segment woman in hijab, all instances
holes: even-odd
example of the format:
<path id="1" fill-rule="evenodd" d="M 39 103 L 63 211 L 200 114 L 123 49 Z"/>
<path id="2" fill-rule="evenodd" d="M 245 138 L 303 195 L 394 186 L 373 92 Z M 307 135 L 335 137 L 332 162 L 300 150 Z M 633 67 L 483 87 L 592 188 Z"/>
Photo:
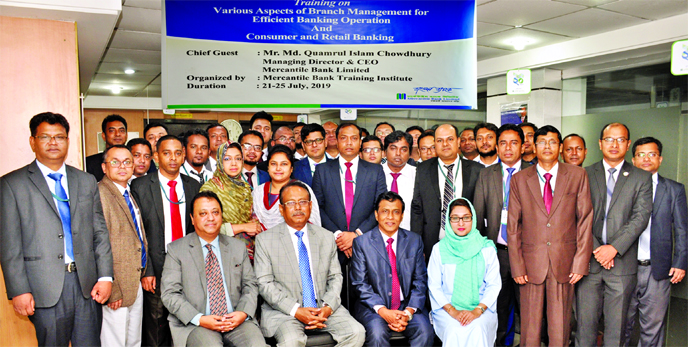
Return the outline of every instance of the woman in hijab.
<path id="1" fill-rule="evenodd" d="M 245 242 L 251 262 L 253 262 L 254 242 L 255 236 L 262 231 L 258 222 L 252 215 L 252 198 L 250 186 L 242 179 L 241 175 L 243 164 L 243 157 L 241 146 L 237 143 L 224 143 L 217 150 L 217 167 L 213 178 L 205 183 L 200 190 L 205 191 L 211 191 L 217 194 L 221 201 L 223 209 L 223 224 L 220 233 L 238 238 Z"/>
<path id="2" fill-rule="evenodd" d="M 493 242 L 480 234 L 476 227 L 475 213 L 472 205 L 467 199 L 459 198 L 451 202 L 446 212 L 445 237 L 434 245 L 428 265 L 428 284 L 435 331 L 445 346 L 493 346 L 496 338 L 497 323 L 496 304 L 501 287 L 501 280 L 495 246 Z"/>
<path id="3" fill-rule="evenodd" d="M 293 172 L 293 156 L 290 148 L 283 145 L 276 145 L 270 151 L 267 158 L 268 166 L 268 173 L 271 179 L 267 182 L 257 187 L 253 192 L 253 208 L 256 215 L 265 231 L 285 221 L 280 213 L 278 205 L 279 201 L 279 192 L 282 187 L 292 180 L 291 176 Z M 307 186 L 311 197 L 312 204 L 311 215 L 308 222 L 320 226 L 321 222 L 318 203 L 311 188 Z"/>

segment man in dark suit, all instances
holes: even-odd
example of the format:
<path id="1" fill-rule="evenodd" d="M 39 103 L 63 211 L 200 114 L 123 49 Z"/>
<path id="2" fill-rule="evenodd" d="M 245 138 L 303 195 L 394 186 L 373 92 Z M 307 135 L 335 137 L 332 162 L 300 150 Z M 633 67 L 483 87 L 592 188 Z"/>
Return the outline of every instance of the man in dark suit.
<path id="1" fill-rule="evenodd" d="M 102 122 L 101 127 L 102 131 L 101 136 L 106 144 L 106 149 L 114 145 L 125 145 L 128 136 L 127 131 L 127 123 L 125 119 L 119 115 L 115 114 L 107 116 Z M 95 176 L 97 181 L 99 181 L 104 177 L 104 173 L 101 167 L 103 160 L 103 151 L 90 156 L 86 157 L 86 171 Z"/>
<path id="2" fill-rule="evenodd" d="M 635 166 L 652 174 L 654 197 L 653 210 L 650 222 L 639 238 L 637 283 L 632 295 L 623 342 L 624 346 L 628 345 L 635 323 L 636 316 L 640 316 L 640 337 L 639 346 L 660 346 L 664 344 L 665 317 L 670 300 L 671 284 L 680 283 L 686 274 L 687 250 L 686 238 L 688 231 L 688 211 L 684 184 L 659 176 L 657 172 L 662 162 L 662 142 L 652 137 L 646 137 L 637 140 L 632 147 L 633 157 L 632 161 Z"/>
<path id="3" fill-rule="evenodd" d="M 563 141 L 562 145 L 561 158 L 565 164 L 566 163 L 582 167 L 586 157 L 587 153 L 587 148 L 586 143 L 584 138 L 577 134 L 573 133 L 566 136 Z"/>
<path id="4" fill-rule="evenodd" d="M 327 159 L 325 155 L 326 143 L 326 133 L 323 127 L 316 123 L 312 123 L 306 125 L 301 128 L 301 135 L 303 148 L 307 156 L 294 164 L 294 170 L 293 177 L 311 186 L 312 186 L 313 176 L 316 166 L 320 164 L 325 163 Z"/>
<path id="5" fill-rule="evenodd" d="M 412 347 L 429 346 L 433 344 L 434 334 L 428 318 L 428 313 L 424 312 L 427 288 L 427 272 L 422 254 L 423 250 L 422 239 L 418 234 L 399 228 L 404 212 L 405 204 L 398 194 L 390 191 L 382 194 L 376 200 L 375 215 L 379 225 L 369 232 L 354 240 L 351 270 L 351 284 L 357 299 L 352 306 L 352 314 L 366 328 L 366 346 L 389 346 L 392 331 L 400 332 L 408 338 Z"/>
<path id="6" fill-rule="evenodd" d="M 481 170 L 476 186 L 473 204 L 476 213 L 477 227 L 483 235 L 491 239 L 497 247 L 497 254 L 500 265 L 500 273 L 502 281 L 502 288 L 499 294 L 497 308 L 498 319 L 497 340 L 497 346 L 512 346 L 515 325 L 509 318 L 519 312 L 519 290 L 514 281 L 509 263 L 509 256 L 506 231 L 509 196 L 511 178 L 518 172 L 530 166 L 530 164 L 522 160 L 524 135 L 521 129 L 513 124 L 504 124 L 497 130 L 497 153 L 499 157 L 500 163 Z"/>
<path id="7" fill-rule="evenodd" d="M 144 294 L 143 335 L 142 341 L 144 346 L 171 346 L 171 336 L 167 319 L 168 313 L 161 301 L 159 285 L 168 244 L 183 237 L 187 233 L 193 232 L 193 226 L 190 219 L 192 206 L 188 204 L 199 191 L 200 185 L 196 180 L 184 175 L 180 175 L 180 169 L 185 157 L 184 149 L 180 140 L 172 135 L 167 135 L 160 138 L 157 142 L 157 154 L 160 166 L 157 174 L 150 174 L 134 180 L 131 185 L 132 192 L 140 208 L 141 214 L 148 243 L 151 264 L 146 268 L 145 277 L 141 280 Z"/>
<path id="8" fill-rule="evenodd" d="M 578 328 L 576 336 L 576 346 L 591 346 L 595 344 L 600 317 L 604 313 L 604 343 L 609 346 L 620 346 L 622 334 L 626 326 L 626 319 L 632 293 L 637 281 L 637 268 L 638 238 L 647 226 L 652 210 L 652 189 L 651 174 L 635 167 L 625 161 L 624 157 L 630 146 L 630 133 L 625 125 L 618 123 L 610 123 L 603 128 L 600 135 L 599 145 L 603 155 L 603 160 L 586 168 L 589 177 L 593 212 L 593 252 L 590 262 L 590 274 L 582 279 L 576 287 L 576 313 Z"/>
<path id="9" fill-rule="evenodd" d="M 247 130 L 240 135 L 237 142 L 239 142 L 242 148 L 244 159 L 242 171 L 242 177 L 248 182 L 252 189 L 266 182 L 270 181 L 270 176 L 266 171 L 258 169 L 257 165 L 262 156 L 263 138 L 260 132 L 253 130 Z"/>
<path id="10" fill-rule="evenodd" d="M 458 154 L 459 143 L 457 128 L 450 124 L 442 124 L 435 130 L 435 148 L 437 157 L 426 160 L 417 166 L 412 205 L 411 231 L 421 233 L 424 244 L 424 253 L 426 260 L 430 257 L 432 246 L 444 237 L 443 219 L 447 205 L 453 198 L 461 196 L 471 201 L 474 199 L 474 192 L 479 173 L 483 166 L 476 162 L 461 159 Z"/>
<path id="11" fill-rule="evenodd" d="M 18 315 L 28 316 L 35 327 L 39 346 L 69 345 L 78 346 L 100 345 L 102 312 L 101 305 L 109 299 L 112 287 L 113 261 L 108 233 L 96 182 L 92 175 L 65 164 L 69 143 L 69 124 L 62 115 L 46 112 L 34 116 L 30 121 L 31 136 L 28 141 L 37 158 L 31 164 L 0 177 L 0 257 L 8 297 Z"/>

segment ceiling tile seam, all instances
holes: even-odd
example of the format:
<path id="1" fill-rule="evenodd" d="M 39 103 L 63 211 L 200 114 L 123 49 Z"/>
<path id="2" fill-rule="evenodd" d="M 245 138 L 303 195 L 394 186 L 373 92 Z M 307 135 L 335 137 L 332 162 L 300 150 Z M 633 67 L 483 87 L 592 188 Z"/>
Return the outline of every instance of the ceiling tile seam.
<path id="1" fill-rule="evenodd" d="M 540 21 L 533 22 L 528 24 L 522 25 L 522 27 L 530 26 L 531 25 L 541 23 L 546 21 L 555 19 L 570 15 L 580 12 L 588 10 L 590 8 L 584 8 L 586 9 L 576 10 L 578 11 L 571 12 L 557 16 L 548 18 Z"/>
<path id="2" fill-rule="evenodd" d="M 159 77 L 161 76 L 161 73 L 160 73 L 154 77 L 151 81 L 142 88 L 140 92 L 135 95 L 136 97 L 147 88 L 151 85 L 153 81 L 154 81 Z"/>
<path id="3" fill-rule="evenodd" d="M 616 14 L 630 17 L 640 19 L 651 21 L 656 21 L 656 19 L 653 19 L 641 17 L 629 14 L 616 11 L 609 9 L 598 7 L 598 9 Z M 609 4 L 604 4 L 607 5 Z"/>
<path id="4" fill-rule="evenodd" d="M 156 35 L 161 36 L 161 33 L 152 32 L 146 31 L 135 30 L 121 29 L 118 28 L 114 31 L 118 32 L 133 33 L 152 34 Z"/>

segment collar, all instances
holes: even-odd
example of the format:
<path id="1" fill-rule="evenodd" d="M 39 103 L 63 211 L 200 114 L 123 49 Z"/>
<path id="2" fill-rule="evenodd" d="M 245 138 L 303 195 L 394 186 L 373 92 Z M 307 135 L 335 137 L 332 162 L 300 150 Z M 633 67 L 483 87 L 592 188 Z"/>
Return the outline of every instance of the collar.
<path id="1" fill-rule="evenodd" d="M 442 167 L 446 167 L 448 165 L 454 164 L 454 169 L 455 169 L 460 166 L 460 163 L 461 157 L 457 155 L 457 156 L 453 163 L 449 164 L 445 164 L 443 160 L 438 157 L 437 156 L 438 162 Z M 479 158 L 479 155 L 478 157 L 475 158 Z M 476 161 L 475 159 L 474 161 Z"/>
<path id="2" fill-rule="evenodd" d="M 559 163 L 557 161 L 550 171 L 545 171 L 545 169 L 539 164 L 541 163 L 536 164 L 536 168 L 541 177 L 545 178 L 544 177 L 545 172 L 546 173 L 550 173 L 553 177 L 557 177 Z"/>
<path id="3" fill-rule="evenodd" d="M 36 160 L 36 162 L 40 170 L 45 177 L 48 178 L 48 174 L 53 173 L 58 173 L 62 174 L 63 177 L 66 177 L 66 165 L 63 163 L 61 167 L 56 171 L 54 171 L 43 164 L 40 161 Z"/>
<path id="4" fill-rule="evenodd" d="M 656 173 L 652 174 L 652 181 L 654 185 L 657 185 L 658 183 L 658 172 L 654 172 Z"/>
<path id="5" fill-rule="evenodd" d="M 287 228 L 290 234 L 291 235 L 295 236 L 295 234 L 298 230 L 294 228 L 293 228 L 287 224 Z M 308 227 L 307 223 L 302 230 L 300 230 L 304 232 L 304 235 L 306 235 L 308 231 L 307 229 Z"/>
<path id="6" fill-rule="evenodd" d="M 612 166 L 610 166 L 603 158 L 602 163 L 606 173 L 607 172 L 608 172 L 610 168 L 612 168 Z M 622 160 L 621 163 L 620 162 L 617 166 L 613 167 L 617 169 L 617 170 L 615 173 L 615 174 L 619 172 L 623 166 L 625 162 L 625 160 Z"/>
<path id="7" fill-rule="evenodd" d="M 346 167 L 345 163 L 347 162 L 341 155 L 338 158 L 339 164 L 344 170 Z M 356 167 L 358 166 L 360 157 L 359 156 L 355 156 L 350 162 L 353 164 L 352 167 Z"/>
<path id="8" fill-rule="evenodd" d="M 324 163 L 327 161 L 327 156 L 323 156 L 323 157 L 320 162 L 316 162 L 315 160 L 308 156 L 307 157 L 309 162 L 311 166 Z"/>
<path id="9" fill-rule="evenodd" d="M 409 167 L 410 166 L 407 162 L 404 166 L 398 173 L 409 176 L 408 171 L 410 170 Z M 384 173 L 387 174 L 395 173 L 389 167 L 389 162 L 386 162 L 388 163 L 382 165 Z"/>
<path id="10" fill-rule="evenodd" d="M 258 169 L 257 171 L 257 166 L 254 166 L 253 169 L 249 170 L 246 170 L 245 167 L 242 167 L 242 173 L 250 172 L 254 174 L 255 175 L 257 175 L 258 171 L 257 173 Z"/>
<path id="11" fill-rule="evenodd" d="M 211 244 L 212 248 L 215 249 L 219 250 L 219 235 L 215 237 L 215 239 L 211 242 L 209 243 L 199 236 L 198 237 L 202 246 L 204 249 L 207 244 Z"/>
<path id="12" fill-rule="evenodd" d="M 119 184 L 113 181 L 112 183 L 116 186 L 119 191 L 121 195 L 124 195 L 125 191 L 129 191 L 128 186 L 127 188 L 123 187 Z M 129 192 L 130 198 L 131 196 L 131 192 Z"/>
<path id="13" fill-rule="evenodd" d="M 161 174 L 159 170 L 158 172 L 158 177 L 162 186 L 164 187 L 168 187 L 168 182 L 172 181 L 168 179 Z M 178 173 L 176 178 L 173 180 L 177 182 L 178 186 L 179 185 L 183 184 L 179 173 Z"/>
<path id="14" fill-rule="evenodd" d="M 379 230 L 380 233 L 382 237 L 383 241 L 386 247 L 387 241 L 390 237 L 391 238 L 393 239 L 393 243 L 398 241 L 398 228 L 391 237 L 386 235 L 382 230 Z"/>
<path id="15" fill-rule="evenodd" d="M 209 171 L 203 165 L 200 172 L 195 170 L 188 162 L 189 161 L 185 161 L 183 165 L 183 166 L 189 173 L 193 172 L 198 174 L 199 175 L 203 175 L 205 171 Z"/>
<path id="16" fill-rule="evenodd" d="M 504 172 L 507 172 L 507 168 L 512 168 L 516 169 L 515 172 L 519 172 L 521 169 L 522 160 L 521 162 L 520 158 L 514 165 L 510 167 L 503 162 L 500 161 L 500 163 Z"/>

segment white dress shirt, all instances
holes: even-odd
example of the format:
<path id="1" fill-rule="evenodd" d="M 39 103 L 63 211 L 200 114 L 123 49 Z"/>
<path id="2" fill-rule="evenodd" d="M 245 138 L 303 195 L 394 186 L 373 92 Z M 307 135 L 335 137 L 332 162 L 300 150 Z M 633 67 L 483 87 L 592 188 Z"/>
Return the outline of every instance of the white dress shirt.
<path id="1" fill-rule="evenodd" d="M 313 270 L 313 263 L 312 252 L 311 252 L 308 234 L 308 225 L 306 224 L 303 229 L 302 241 L 304 242 L 308 254 L 310 269 L 311 276 L 313 283 L 314 295 L 317 303 L 317 290 L 316 279 L 315 274 Z M 290 234 L 294 249 L 297 261 L 299 260 L 299 253 L 298 238 L 295 233 L 299 231 L 287 225 L 287 228 Z M 290 316 L 295 316 L 297 309 L 302 306 L 297 302 L 290 312 Z"/>
<path id="2" fill-rule="evenodd" d="M 209 170 L 203 165 L 200 173 L 196 170 L 186 161 L 185 161 L 180 172 L 181 173 L 196 180 L 199 184 L 201 175 L 204 179 L 204 183 L 208 181 L 213 178 L 213 172 Z"/>
<path id="3" fill-rule="evenodd" d="M 399 173 L 402 174 L 398 176 L 397 181 L 398 193 L 402 198 L 405 205 L 405 209 L 402 221 L 401 222 L 400 227 L 407 230 L 410 230 L 410 223 L 411 213 L 410 208 L 413 197 L 416 172 L 416 167 L 406 164 Z M 382 165 L 385 176 L 388 191 L 391 191 L 393 181 L 392 172 L 388 165 L 390 164 L 389 163 Z"/>
<path id="4" fill-rule="evenodd" d="M 473 160 L 479 163 L 485 167 L 488 167 L 500 163 L 500 161 L 498 158 L 493 162 L 490 164 L 488 164 L 483 161 L 482 162 L 482 157 L 479 155 Z"/>
<path id="5" fill-rule="evenodd" d="M 652 215 L 651 215 L 647 226 L 639 238 L 639 243 L 637 259 L 640 260 L 651 260 L 651 250 L 650 246 L 651 240 L 651 235 Z M 658 173 L 652 174 L 653 192 L 653 203 L 655 197 L 658 181 Z"/>
<path id="6" fill-rule="evenodd" d="M 558 172 L 558 163 L 557 161 L 550 171 L 545 171 L 538 162 L 537 166 L 536 164 L 536 169 L 539 176 L 538 179 L 540 186 L 541 193 L 544 199 L 544 189 L 546 181 L 544 177 L 545 173 L 550 173 L 552 176 L 550 180 L 550 184 L 553 196 L 555 191 L 556 179 Z"/>
<path id="7" fill-rule="evenodd" d="M 307 157 L 308 159 L 309 164 L 311 173 L 311 176 L 313 176 L 315 171 L 316 166 L 320 164 L 324 163 L 327 161 L 327 157 L 325 156 L 324 155 L 320 162 L 315 162 L 311 157 Z"/>
<path id="8" fill-rule="evenodd" d="M 503 162 L 499 162 L 502 167 L 502 189 L 503 197 L 502 208 L 504 212 L 504 204 L 506 201 L 506 196 L 505 196 L 508 173 L 507 168 L 513 168 L 515 169 L 512 174 L 512 179 L 515 174 L 521 170 L 521 160 L 518 160 L 514 165 L 510 167 Z M 497 242 L 500 244 L 507 245 L 507 240 L 503 240 L 501 229 L 498 235 Z M 486 222 L 485 220 L 485 225 L 487 225 Z"/>
<path id="9" fill-rule="evenodd" d="M 294 159 L 297 160 L 303 159 L 303 158 L 307 156 L 305 155 L 301 155 L 298 151 L 294 151 Z"/>
<path id="10" fill-rule="evenodd" d="M 462 197 L 462 185 L 463 181 L 462 176 L 462 171 L 461 158 L 457 154 L 457 157 L 453 163 L 454 165 L 452 174 L 454 175 L 454 198 Z M 442 160 L 438 158 L 438 162 L 440 166 L 438 169 L 438 175 L 440 198 L 440 206 L 442 206 L 444 197 L 445 176 L 447 173 L 446 165 Z M 445 235 L 445 230 L 444 225 L 440 225 L 439 240 L 443 239 Z M 443 220 L 445 216 L 441 216 L 441 220 Z"/>
<path id="11" fill-rule="evenodd" d="M 337 159 L 341 156 L 338 154 L 336 155 L 338 156 L 332 157 L 329 153 L 325 152 L 325 155 L 327 159 Z"/>
<path id="12" fill-rule="evenodd" d="M 134 221 L 138 224 L 139 230 L 143 230 L 143 228 L 142 221 L 140 211 L 132 201 L 132 205 L 134 209 L 136 217 L 136 221 Z M 128 184 L 126 188 L 121 186 L 120 184 L 113 182 L 114 184 L 118 189 L 120 193 L 124 196 L 124 193 L 127 192 L 129 193 L 130 200 L 134 201 L 130 190 Z M 141 235 L 138 236 L 141 237 Z"/>
<path id="13" fill-rule="evenodd" d="M 202 253 L 203 253 L 204 264 L 205 264 L 205 260 L 209 252 L 206 245 L 210 244 L 219 266 L 222 279 L 222 282 L 225 294 L 225 298 L 227 306 L 228 313 L 234 312 L 233 306 L 228 290 L 223 265 L 221 252 L 219 246 L 219 237 L 217 236 L 213 241 L 209 243 L 203 239 L 199 235 L 199 240 L 201 244 Z M 201 325 L 200 324 L 200 318 L 204 315 L 211 315 L 210 300 L 209 296 L 206 292 L 206 308 L 204 313 L 199 313 L 189 322 L 197 326 Z"/>
<path id="14" fill-rule="evenodd" d="M 182 228 L 182 236 L 186 234 L 186 217 L 185 219 L 186 211 L 186 197 L 184 193 L 183 184 L 182 180 L 179 174 L 177 176 L 174 181 L 178 182 L 175 188 L 180 204 L 173 204 L 167 199 L 171 199 L 170 194 L 170 188 L 168 185 L 169 180 L 163 176 L 159 171 L 158 176 L 160 181 L 162 197 L 162 202 L 164 215 L 165 233 L 165 249 L 167 252 L 167 245 L 172 242 L 171 210 L 171 206 L 178 206 L 180 212 Z"/>
<path id="15" fill-rule="evenodd" d="M 254 173 L 251 177 L 250 188 L 251 186 L 253 190 L 254 189 L 260 185 L 258 178 L 259 180 L 259 178 L 257 166 L 255 166 L 250 170 L 246 170 L 245 167 L 242 167 L 242 175 L 245 180 L 248 181 L 248 175 L 245 174 L 248 172 Z"/>
<path id="16" fill-rule="evenodd" d="M 622 160 L 618 165 L 614 167 L 616 170 L 614 173 L 614 182 L 618 182 L 618 178 L 625 160 Z M 602 160 L 603 165 L 605 173 L 605 186 L 609 179 L 609 169 L 612 168 L 605 160 Z"/>

